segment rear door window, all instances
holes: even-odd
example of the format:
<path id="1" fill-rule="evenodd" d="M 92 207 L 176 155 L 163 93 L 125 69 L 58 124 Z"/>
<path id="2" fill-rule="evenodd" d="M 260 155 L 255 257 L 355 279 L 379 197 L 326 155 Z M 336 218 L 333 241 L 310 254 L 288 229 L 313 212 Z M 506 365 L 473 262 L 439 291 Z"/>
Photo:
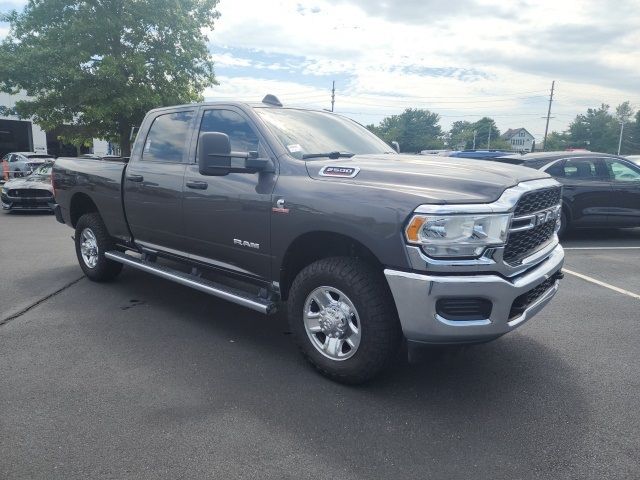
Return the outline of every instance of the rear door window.
<path id="1" fill-rule="evenodd" d="M 640 170 L 624 162 L 618 160 L 612 159 L 607 159 L 606 162 L 609 173 L 611 179 L 615 181 L 636 182 L 640 181 Z"/>
<path id="2" fill-rule="evenodd" d="M 170 163 L 180 163 L 186 158 L 187 142 L 189 138 L 190 129 L 194 114 L 193 110 L 163 114 L 155 118 L 147 136 L 142 155 L 142 160 L 146 161 Z"/>

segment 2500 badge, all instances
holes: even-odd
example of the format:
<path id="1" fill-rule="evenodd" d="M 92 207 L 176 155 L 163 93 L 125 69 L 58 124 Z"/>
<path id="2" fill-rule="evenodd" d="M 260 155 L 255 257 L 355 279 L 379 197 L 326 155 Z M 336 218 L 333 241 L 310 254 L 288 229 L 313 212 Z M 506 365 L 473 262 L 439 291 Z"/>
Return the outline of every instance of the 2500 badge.
<path id="1" fill-rule="evenodd" d="M 358 167 L 353 167 L 331 166 L 325 166 L 320 170 L 319 175 L 327 177 L 331 177 L 352 178 L 356 176 L 361 169 Z"/>

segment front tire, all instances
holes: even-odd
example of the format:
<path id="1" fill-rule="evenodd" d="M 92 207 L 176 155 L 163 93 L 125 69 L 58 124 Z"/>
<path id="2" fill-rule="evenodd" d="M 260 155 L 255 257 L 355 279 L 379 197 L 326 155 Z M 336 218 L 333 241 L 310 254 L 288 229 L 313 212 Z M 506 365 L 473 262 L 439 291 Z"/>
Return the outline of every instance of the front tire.
<path id="1" fill-rule="evenodd" d="M 104 253 L 115 248 L 113 240 L 108 233 L 103 221 L 98 213 L 89 213 L 81 216 L 76 225 L 75 240 L 76 253 L 80 266 L 85 274 L 90 280 L 98 282 L 104 282 L 112 280 L 119 274 L 123 266 L 122 264 L 108 259 L 104 256 Z"/>
<path id="2" fill-rule="evenodd" d="M 351 384 L 362 383 L 374 377 L 396 357 L 401 343 L 402 334 L 393 299 L 384 278 L 380 272 L 359 259 L 344 257 L 334 257 L 320 260 L 304 268 L 296 277 L 291 287 L 288 303 L 288 317 L 290 328 L 299 347 L 306 359 L 324 375 L 339 382 Z"/>
<path id="3" fill-rule="evenodd" d="M 563 238 L 566 234 L 568 230 L 568 220 L 564 210 L 564 208 L 561 212 L 560 224 L 560 228 L 557 233 L 559 238 Z"/>

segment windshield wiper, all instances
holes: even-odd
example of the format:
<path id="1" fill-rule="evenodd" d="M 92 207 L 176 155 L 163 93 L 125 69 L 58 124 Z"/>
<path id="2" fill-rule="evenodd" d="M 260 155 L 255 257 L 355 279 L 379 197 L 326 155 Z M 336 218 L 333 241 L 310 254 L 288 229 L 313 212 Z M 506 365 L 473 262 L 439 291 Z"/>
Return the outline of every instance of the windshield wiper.
<path id="1" fill-rule="evenodd" d="M 323 158 L 328 157 L 329 159 L 348 158 L 352 157 L 356 154 L 349 152 L 343 152 L 333 151 L 335 152 L 319 153 L 303 154 L 302 158 L 304 159 Z"/>

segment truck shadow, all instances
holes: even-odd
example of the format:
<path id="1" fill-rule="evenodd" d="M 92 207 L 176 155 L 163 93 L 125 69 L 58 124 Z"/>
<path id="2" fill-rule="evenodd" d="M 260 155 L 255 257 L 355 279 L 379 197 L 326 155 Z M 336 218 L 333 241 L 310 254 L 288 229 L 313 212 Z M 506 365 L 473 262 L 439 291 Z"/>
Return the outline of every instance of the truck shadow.
<path id="1" fill-rule="evenodd" d="M 522 476 L 532 471 L 557 473 L 562 466 L 549 459 L 549 451 L 555 459 L 574 457 L 588 426 L 588 413 L 579 379 L 560 354 L 529 335 L 515 332 L 489 344 L 466 347 L 444 355 L 425 355 L 417 363 L 398 362 L 392 369 L 367 385 L 353 387 L 337 384 L 320 376 L 301 358 L 291 340 L 283 313 L 270 318 L 137 272 L 125 271 L 120 281 L 108 287 L 127 296 L 146 305 L 146 309 L 114 309 L 112 313 L 119 328 L 138 330 L 138 335 L 106 336 L 114 353 L 140 348 L 149 356 L 144 362 L 165 364 L 167 374 L 158 381 L 181 384 L 200 400 L 188 407 L 180 405 L 148 413 L 153 422 L 168 415 L 175 422 L 210 422 L 214 418 L 238 410 L 277 428 L 284 440 L 297 448 L 308 448 L 323 458 L 330 458 L 353 476 L 389 478 L 408 467 L 412 473 L 428 471 L 436 478 L 460 475 L 479 467 L 499 467 L 500 474 Z M 347 453 L 356 447 L 365 449 L 367 461 Z M 206 401 L 223 394 L 223 404 Z M 188 369 L 188 362 L 198 363 L 197 373 Z M 456 457 L 454 465 L 437 459 Z M 272 455 L 281 455 L 276 444 Z M 134 337 L 142 345 L 130 345 Z M 163 355 L 170 347 L 172 356 Z"/>

